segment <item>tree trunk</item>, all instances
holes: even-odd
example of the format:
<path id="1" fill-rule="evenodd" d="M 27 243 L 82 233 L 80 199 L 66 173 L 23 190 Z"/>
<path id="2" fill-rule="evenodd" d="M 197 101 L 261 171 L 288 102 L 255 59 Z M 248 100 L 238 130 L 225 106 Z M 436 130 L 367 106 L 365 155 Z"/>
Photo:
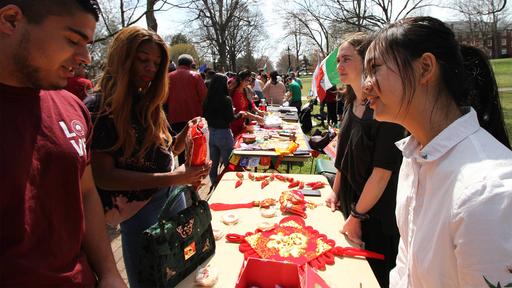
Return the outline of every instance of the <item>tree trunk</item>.
<path id="1" fill-rule="evenodd" d="M 146 20 L 148 29 L 153 30 L 151 31 L 157 32 L 158 26 L 154 11 L 154 7 L 157 0 L 147 0 L 146 13 Z"/>
<path id="2" fill-rule="evenodd" d="M 218 43 L 218 49 L 219 47 L 218 53 L 219 51 L 219 56 L 217 66 L 219 71 L 222 72 L 226 72 L 227 67 L 228 69 L 227 62 L 227 51 L 225 43 Z"/>
<path id="3" fill-rule="evenodd" d="M 230 52 L 229 55 L 229 60 L 230 70 L 236 73 L 237 72 L 236 69 L 236 56 L 235 52 Z"/>
<path id="4" fill-rule="evenodd" d="M 121 22 L 121 27 L 126 27 L 125 18 L 124 12 L 125 14 L 124 7 L 124 3 L 123 1 L 125 0 L 120 0 L 120 6 Z"/>

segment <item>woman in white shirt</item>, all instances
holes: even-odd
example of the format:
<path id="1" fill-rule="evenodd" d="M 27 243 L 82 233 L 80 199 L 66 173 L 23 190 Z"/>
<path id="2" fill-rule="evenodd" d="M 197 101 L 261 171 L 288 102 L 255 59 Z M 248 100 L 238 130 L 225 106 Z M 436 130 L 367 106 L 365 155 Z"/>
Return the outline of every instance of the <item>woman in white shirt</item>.
<path id="1" fill-rule="evenodd" d="M 365 77 L 363 87 L 377 120 L 397 123 L 407 128 L 412 135 L 396 143 L 404 157 L 399 176 L 396 215 L 401 237 L 396 268 L 390 273 L 390 287 L 490 287 L 499 283 L 502 287 L 512 282 L 512 158 L 512 152 L 479 126 L 476 112 L 470 107 L 463 107 L 466 97 L 463 61 L 459 46 L 452 31 L 442 21 L 429 17 L 414 17 L 401 20 L 381 30 L 367 51 L 365 63 Z"/>

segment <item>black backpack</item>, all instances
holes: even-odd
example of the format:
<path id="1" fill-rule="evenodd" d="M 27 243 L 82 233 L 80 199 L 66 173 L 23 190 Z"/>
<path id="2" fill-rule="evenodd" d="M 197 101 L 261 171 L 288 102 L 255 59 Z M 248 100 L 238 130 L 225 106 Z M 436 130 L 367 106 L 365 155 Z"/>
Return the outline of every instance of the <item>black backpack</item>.
<path id="1" fill-rule="evenodd" d="M 312 119 L 311 115 L 312 111 L 312 106 L 314 105 L 308 105 L 304 107 L 303 107 L 299 113 L 299 121 L 301 125 L 301 127 L 304 133 L 309 133 L 312 129 Z"/>

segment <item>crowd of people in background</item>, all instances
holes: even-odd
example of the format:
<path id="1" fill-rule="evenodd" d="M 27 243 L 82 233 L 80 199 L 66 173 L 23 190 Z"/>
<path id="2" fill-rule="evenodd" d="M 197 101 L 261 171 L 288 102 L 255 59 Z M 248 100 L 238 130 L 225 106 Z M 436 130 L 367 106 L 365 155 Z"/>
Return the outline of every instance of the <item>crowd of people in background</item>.
<path id="1" fill-rule="evenodd" d="M 0 0 L 0 125 L 2 134 L 12 138 L 1 142 L 0 244 L 0 286 L 126 287 L 116 267 L 104 224 L 120 225 L 124 261 L 130 287 L 140 287 L 138 268 L 142 232 L 154 223 L 169 194 L 179 185 L 189 184 L 199 186 L 208 175 L 213 187 L 219 182 L 221 168 L 227 167 L 236 139 L 254 122 L 263 124 L 267 105 L 289 105 L 301 112 L 304 86 L 298 74 L 242 70 L 238 72 L 196 71 L 196 59 L 186 54 L 180 55 L 176 64 L 170 62 L 167 43 L 156 33 L 142 27 L 126 27 L 114 36 L 98 79 L 88 80 L 84 68 L 91 60 L 86 45 L 92 41 L 98 18 L 98 5 L 94 0 L 18 1 Z M 493 72 L 488 60 L 479 49 L 459 44 L 448 26 L 433 17 L 410 17 L 393 23 L 373 34 L 357 33 L 345 35 L 338 49 L 337 68 L 342 85 L 329 89 L 321 104 L 327 107 L 327 124 L 340 126 L 335 164 L 337 171 L 332 193 L 325 202 L 333 210 L 341 210 L 346 220 L 340 230 L 350 243 L 385 255 L 385 260 L 368 260 L 381 287 L 480 287 L 493 283 L 512 283 L 512 228 L 512 154 Z M 185 140 L 189 127 L 201 121 L 203 116 L 208 124 L 210 161 L 199 167 L 184 166 Z M 171 210 L 177 212 L 187 205 L 183 197 Z"/>

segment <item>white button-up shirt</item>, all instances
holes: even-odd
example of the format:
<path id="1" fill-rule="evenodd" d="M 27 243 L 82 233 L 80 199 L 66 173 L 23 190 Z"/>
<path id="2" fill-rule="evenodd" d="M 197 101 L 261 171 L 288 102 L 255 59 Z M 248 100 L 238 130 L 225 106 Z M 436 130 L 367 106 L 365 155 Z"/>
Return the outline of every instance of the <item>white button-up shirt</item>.
<path id="1" fill-rule="evenodd" d="M 451 124 L 422 149 L 417 141 L 411 136 L 396 143 L 404 156 L 399 176 L 396 213 L 398 226 L 401 236 L 396 268 L 391 271 L 390 280 L 390 287 L 489 287 L 484 278 L 495 286 L 499 281 L 502 287 L 512 281 L 512 238 L 512 152 L 504 146 L 479 126 L 475 110 L 471 110 Z"/>

